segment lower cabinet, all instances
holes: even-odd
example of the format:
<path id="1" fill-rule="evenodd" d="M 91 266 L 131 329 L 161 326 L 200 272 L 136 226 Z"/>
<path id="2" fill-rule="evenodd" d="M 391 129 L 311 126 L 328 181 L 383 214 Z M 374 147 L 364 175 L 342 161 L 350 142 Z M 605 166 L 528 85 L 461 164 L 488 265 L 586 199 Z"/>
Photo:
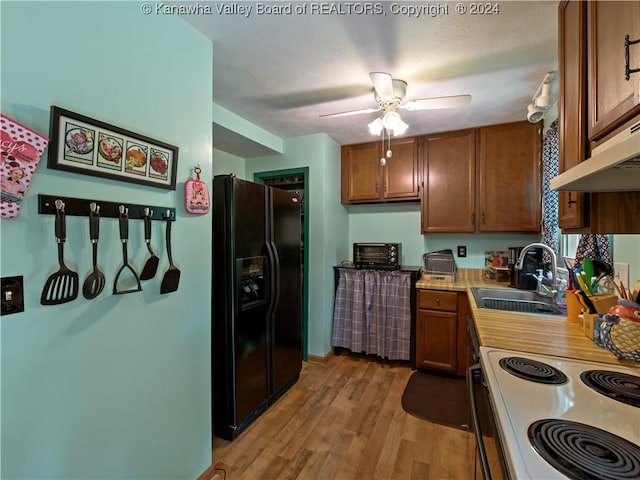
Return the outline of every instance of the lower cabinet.
<path id="1" fill-rule="evenodd" d="M 466 321 L 469 309 L 466 293 L 438 290 L 419 289 L 417 293 L 416 325 L 415 368 L 452 373 L 463 376 L 468 368 L 468 361 L 466 335 Z"/>

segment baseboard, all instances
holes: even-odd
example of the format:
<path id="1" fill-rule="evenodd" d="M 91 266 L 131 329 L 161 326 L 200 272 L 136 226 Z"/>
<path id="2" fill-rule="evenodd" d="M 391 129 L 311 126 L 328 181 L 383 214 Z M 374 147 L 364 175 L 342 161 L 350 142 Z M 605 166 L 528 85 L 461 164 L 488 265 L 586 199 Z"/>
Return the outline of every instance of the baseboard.
<path id="1" fill-rule="evenodd" d="M 334 356 L 333 349 L 326 354 L 327 355 L 321 356 L 313 355 L 308 353 L 307 360 L 310 363 L 321 364 L 325 364 Z"/>
<path id="2" fill-rule="evenodd" d="M 222 478 L 219 474 L 216 473 L 214 465 L 210 465 L 203 473 L 198 476 L 197 480 L 218 480 Z"/>

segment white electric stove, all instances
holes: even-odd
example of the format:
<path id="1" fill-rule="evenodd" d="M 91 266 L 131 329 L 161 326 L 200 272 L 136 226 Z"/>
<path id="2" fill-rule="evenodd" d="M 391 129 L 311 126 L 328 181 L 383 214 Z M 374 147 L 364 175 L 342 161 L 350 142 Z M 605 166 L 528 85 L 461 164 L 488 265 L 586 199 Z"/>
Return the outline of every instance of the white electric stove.
<path id="1" fill-rule="evenodd" d="M 640 479 L 640 369 L 484 347 L 480 347 L 480 362 L 489 390 L 509 476 L 514 479 L 560 479 L 565 478 Z M 613 398 L 597 390 L 613 388 Z M 594 385 L 588 387 L 584 380 Z M 548 383 L 538 383 L 540 379 Z"/>

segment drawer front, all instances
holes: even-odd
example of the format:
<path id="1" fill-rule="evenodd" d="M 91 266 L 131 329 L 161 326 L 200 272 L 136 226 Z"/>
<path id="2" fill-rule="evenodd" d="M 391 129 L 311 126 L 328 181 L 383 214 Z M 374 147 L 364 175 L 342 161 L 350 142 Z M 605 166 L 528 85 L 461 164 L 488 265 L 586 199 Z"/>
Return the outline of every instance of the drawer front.
<path id="1" fill-rule="evenodd" d="M 418 308 L 423 309 L 437 310 L 453 312 L 457 312 L 457 293 L 437 290 L 418 290 Z"/>

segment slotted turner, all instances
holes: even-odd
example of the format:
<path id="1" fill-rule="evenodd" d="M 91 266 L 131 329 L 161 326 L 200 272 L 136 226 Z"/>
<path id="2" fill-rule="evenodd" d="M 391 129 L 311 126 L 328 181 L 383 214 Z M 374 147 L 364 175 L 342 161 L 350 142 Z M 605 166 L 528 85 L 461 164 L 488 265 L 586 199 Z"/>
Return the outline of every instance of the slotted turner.
<path id="1" fill-rule="evenodd" d="M 92 246 L 92 251 L 93 267 L 92 272 L 88 275 L 83 284 L 83 296 L 87 299 L 94 299 L 102 292 L 106 283 L 104 274 L 99 268 L 97 264 L 97 252 L 99 236 L 99 214 L 100 206 L 93 202 L 90 202 L 90 208 L 89 227 Z"/>
<path id="2" fill-rule="evenodd" d="M 43 305 L 56 305 L 66 303 L 75 300 L 78 294 L 79 285 L 78 274 L 67 267 L 64 261 L 64 244 L 66 240 L 66 221 L 64 209 L 65 205 L 62 200 L 55 200 L 56 211 L 55 220 L 55 234 L 58 250 L 58 254 L 59 270 L 51 275 L 45 283 L 41 296 L 40 303 Z"/>

